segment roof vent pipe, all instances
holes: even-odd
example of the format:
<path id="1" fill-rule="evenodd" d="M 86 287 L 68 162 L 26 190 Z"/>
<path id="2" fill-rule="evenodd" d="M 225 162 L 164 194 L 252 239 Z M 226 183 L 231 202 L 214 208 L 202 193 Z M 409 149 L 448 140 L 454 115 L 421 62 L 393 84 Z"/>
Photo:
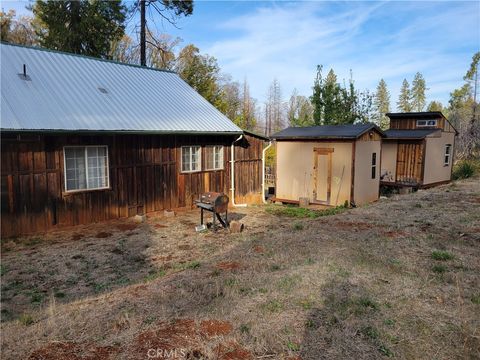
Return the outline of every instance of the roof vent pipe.
<path id="1" fill-rule="evenodd" d="M 26 71 L 26 64 L 23 64 L 23 75 L 26 79 L 27 76 Z"/>

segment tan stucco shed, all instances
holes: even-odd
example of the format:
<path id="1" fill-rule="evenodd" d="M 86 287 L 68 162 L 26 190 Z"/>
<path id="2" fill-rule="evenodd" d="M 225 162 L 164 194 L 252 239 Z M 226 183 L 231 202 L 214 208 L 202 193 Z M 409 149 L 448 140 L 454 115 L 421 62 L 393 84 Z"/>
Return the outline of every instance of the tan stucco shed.
<path id="1" fill-rule="evenodd" d="M 379 193 L 381 141 L 384 134 L 375 124 L 359 124 L 353 125 L 320 126 L 299 128 L 291 127 L 271 136 L 276 140 L 277 153 L 276 174 L 276 193 L 275 197 L 277 201 L 296 203 L 302 198 L 308 198 L 310 203 L 334 206 L 342 205 L 346 203 L 359 205 L 378 200 Z"/>

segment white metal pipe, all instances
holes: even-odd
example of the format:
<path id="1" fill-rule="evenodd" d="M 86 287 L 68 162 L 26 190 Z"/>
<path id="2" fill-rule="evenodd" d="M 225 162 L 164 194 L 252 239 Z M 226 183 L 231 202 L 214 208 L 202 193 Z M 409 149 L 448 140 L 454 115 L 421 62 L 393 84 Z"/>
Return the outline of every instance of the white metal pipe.
<path id="1" fill-rule="evenodd" d="M 266 151 L 272 146 L 272 142 L 270 141 L 268 145 L 263 149 L 262 156 L 262 200 L 264 204 L 267 204 L 267 202 L 265 198 L 265 163 Z"/>
<path id="2" fill-rule="evenodd" d="M 237 139 L 232 142 L 231 147 L 231 189 L 232 205 L 235 207 L 245 207 L 248 205 L 246 204 L 236 204 L 235 201 L 235 183 L 234 185 L 235 174 L 234 170 L 235 168 L 234 149 L 234 145 L 235 143 L 243 138 L 243 134 L 237 138 Z"/>

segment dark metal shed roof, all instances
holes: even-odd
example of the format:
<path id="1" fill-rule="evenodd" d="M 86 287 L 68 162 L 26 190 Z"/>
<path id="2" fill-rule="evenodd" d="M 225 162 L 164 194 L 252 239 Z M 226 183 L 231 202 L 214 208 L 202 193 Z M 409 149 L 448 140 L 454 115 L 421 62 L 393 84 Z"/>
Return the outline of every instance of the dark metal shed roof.
<path id="1" fill-rule="evenodd" d="M 289 139 L 356 139 L 368 131 L 373 129 L 379 132 L 383 136 L 385 136 L 384 132 L 374 124 L 370 123 L 364 124 L 338 125 L 330 125 L 306 127 L 290 127 L 272 135 L 271 138 L 280 140 Z"/>
<path id="2" fill-rule="evenodd" d="M 428 136 L 437 132 L 441 132 L 441 129 L 413 129 L 409 130 L 403 129 L 391 129 L 385 131 L 387 139 L 422 139 Z"/>
<path id="3" fill-rule="evenodd" d="M 431 111 L 429 112 L 413 112 L 391 113 L 387 113 L 386 116 L 387 116 L 391 119 L 399 119 L 403 118 L 412 119 L 432 119 L 445 118 L 445 117 L 442 112 L 438 111 Z"/>

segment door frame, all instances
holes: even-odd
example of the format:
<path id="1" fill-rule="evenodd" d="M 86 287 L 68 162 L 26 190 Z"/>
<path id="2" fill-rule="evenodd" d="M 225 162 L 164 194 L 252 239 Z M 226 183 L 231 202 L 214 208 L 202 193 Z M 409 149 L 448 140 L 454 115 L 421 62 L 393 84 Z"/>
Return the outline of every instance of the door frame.
<path id="1" fill-rule="evenodd" d="M 328 205 L 330 204 L 331 196 L 332 168 L 332 153 L 334 152 L 334 148 L 313 148 L 314 155 L 314 159 L 313 186 L 313 202 L 319 204 Z M 327 155 L 327 200 L 317 200 L 317 180 L 318 158 L 321 155 Z"/>

